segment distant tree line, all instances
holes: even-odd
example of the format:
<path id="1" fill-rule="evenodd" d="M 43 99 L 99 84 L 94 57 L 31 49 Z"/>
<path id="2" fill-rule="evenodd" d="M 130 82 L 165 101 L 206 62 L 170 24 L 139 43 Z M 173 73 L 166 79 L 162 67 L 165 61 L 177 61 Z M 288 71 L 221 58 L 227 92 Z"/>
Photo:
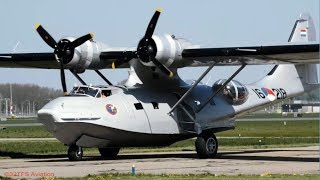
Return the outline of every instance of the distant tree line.
<path id="1" fill-rule="evenodd" d="M 43 107 L 47 103 L 51 100 L 63 95 L 62 94 L 61 90 L 53 89 L 54 88 L 41 87 L 37 85 L 33 84 L 11 84 L 12 90 L 12 99 L 13 113 L 16 115 L 35 115 L 37 111 Z M 0 115 L 4 116 L 6 112 L 10 114 L 10 84 L 8 83 L 6 84 L 0 84 Z"/>

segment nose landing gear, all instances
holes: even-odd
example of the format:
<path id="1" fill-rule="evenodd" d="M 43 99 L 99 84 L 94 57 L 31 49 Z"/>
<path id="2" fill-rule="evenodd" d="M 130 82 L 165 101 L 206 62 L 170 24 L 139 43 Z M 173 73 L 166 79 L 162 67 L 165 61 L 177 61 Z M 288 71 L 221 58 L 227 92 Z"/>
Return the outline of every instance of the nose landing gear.
<path id="1" fill-rule="evenodd" d="M 83 155 L 83 151 L 82 147 L 80 147 L 76 145 L 71 145 L 68 150 L 68 157 L 70 161 L 78 161 L 82 160 Z"/>

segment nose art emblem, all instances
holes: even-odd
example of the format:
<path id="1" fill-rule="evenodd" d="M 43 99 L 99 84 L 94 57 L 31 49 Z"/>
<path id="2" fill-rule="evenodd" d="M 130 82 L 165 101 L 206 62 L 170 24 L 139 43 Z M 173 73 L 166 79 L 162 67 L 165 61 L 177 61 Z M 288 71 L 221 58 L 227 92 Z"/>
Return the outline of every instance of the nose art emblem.
<path id="1" fill-rule="evenodd" d="M 117 110 L 115 106 L 111 104 L 107 104 L 106 107 L 106 109 L 108 112 L 109 113 L 112 115 L 115 115 L 117 112 Z"/>

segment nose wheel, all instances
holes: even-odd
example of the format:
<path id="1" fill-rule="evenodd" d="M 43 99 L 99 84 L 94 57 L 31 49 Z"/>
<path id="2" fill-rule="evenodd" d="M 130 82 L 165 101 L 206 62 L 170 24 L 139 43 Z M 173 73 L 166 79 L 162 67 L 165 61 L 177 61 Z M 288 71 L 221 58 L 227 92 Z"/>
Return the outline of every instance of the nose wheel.
<path id="1" fill-rule="evenodd" d="M 213 158 L 216 156 L 218 148 L 218 142 L 216 136 L 212 133 L 202 133 L 197 139 L 195 143 L 196 150 L 197 154 L 200 159 Z"/>
<path id="2" fill-rule="evenodd" d="M 82 147 L 80 147 L 76 145 L 71 145 L 70 147 L 69 145 L 68 153 L 68 157 L 70 161 L 78 161 L 82 160 L 83 155 L 83 151 Z"/>

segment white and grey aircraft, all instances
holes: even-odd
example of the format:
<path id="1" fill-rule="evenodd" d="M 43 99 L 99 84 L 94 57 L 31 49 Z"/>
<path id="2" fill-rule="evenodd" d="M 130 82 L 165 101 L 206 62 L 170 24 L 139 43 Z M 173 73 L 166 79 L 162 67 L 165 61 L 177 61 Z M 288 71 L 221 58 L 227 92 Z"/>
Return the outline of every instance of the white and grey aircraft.
<path id="1" fill-rule="evenodd" d="M 240 47 L 202 48 L 183 39 L 170 35 L 156 36 L 154 32 L 161 10 L 157 9 L 148 26 L 145 34 L 136 47 L 130 48 L 119 48 L 109 47 L 93 40 L 93 34 L 88 34 L 78 38 L 66 37 L 56 42 L 48 32 L 40 25 L 36 25 L 36 29 L 41 37 L 55 51 L 48 53 L 22 53 L 0 54 L 0 67 L 60 69 L 62 86 L 65 96 L 53 100 L 38 111 L 38 120 L 60 141 L 69 147 L 68 156 L 70 160 L 81 160 L 83 155 L 83 148 L 98 148 L 103 158 L 115 158 L 121 147 L 144 146 L 166 146 L 178 141 L 193 137 L 197 137 L 195 145 L 199 158 L 212 158 L 216 156 L 218 148 L 218 142 L 214 134 L 218 132 L 234 129 L 235 125 L 235 118 L 244 113 L 254 111 L 287 98 L 293 97 L 319 87 L 318 70 L 315 63 L 319 63 L 319 44 L 316 40 L 316 33 L 311 17 L 303 13 L 295 23 L 288 41 L 281 45 Z M 248 65 L 258 65 L 274 64 L 272 70 L 262 79 L 254 83 L 245 85 L 233 78 Z M 217 81 L 213 86 L 202 85 L 198 84 L 214 66 L 229 66 L 240 65 L 239 69 L 229 78 Z M 99 72 L 100 69 L 117 68 L 130 68 L 129 76 L 125 85 L 121 86 L 112 85 L 108 79 Z M 181 80 L 177 73 L 177 68 L 201 66 L 209 67 L 194 84 L 190 85 Z M 94 70 L 109 85 L 101 86 L 88 86 L 78 75 L 86 70 Z M 65 80 L 64 69 L 69 69 L 79 80 L 83 85 L 75 87 L 68 95 Z"/>

